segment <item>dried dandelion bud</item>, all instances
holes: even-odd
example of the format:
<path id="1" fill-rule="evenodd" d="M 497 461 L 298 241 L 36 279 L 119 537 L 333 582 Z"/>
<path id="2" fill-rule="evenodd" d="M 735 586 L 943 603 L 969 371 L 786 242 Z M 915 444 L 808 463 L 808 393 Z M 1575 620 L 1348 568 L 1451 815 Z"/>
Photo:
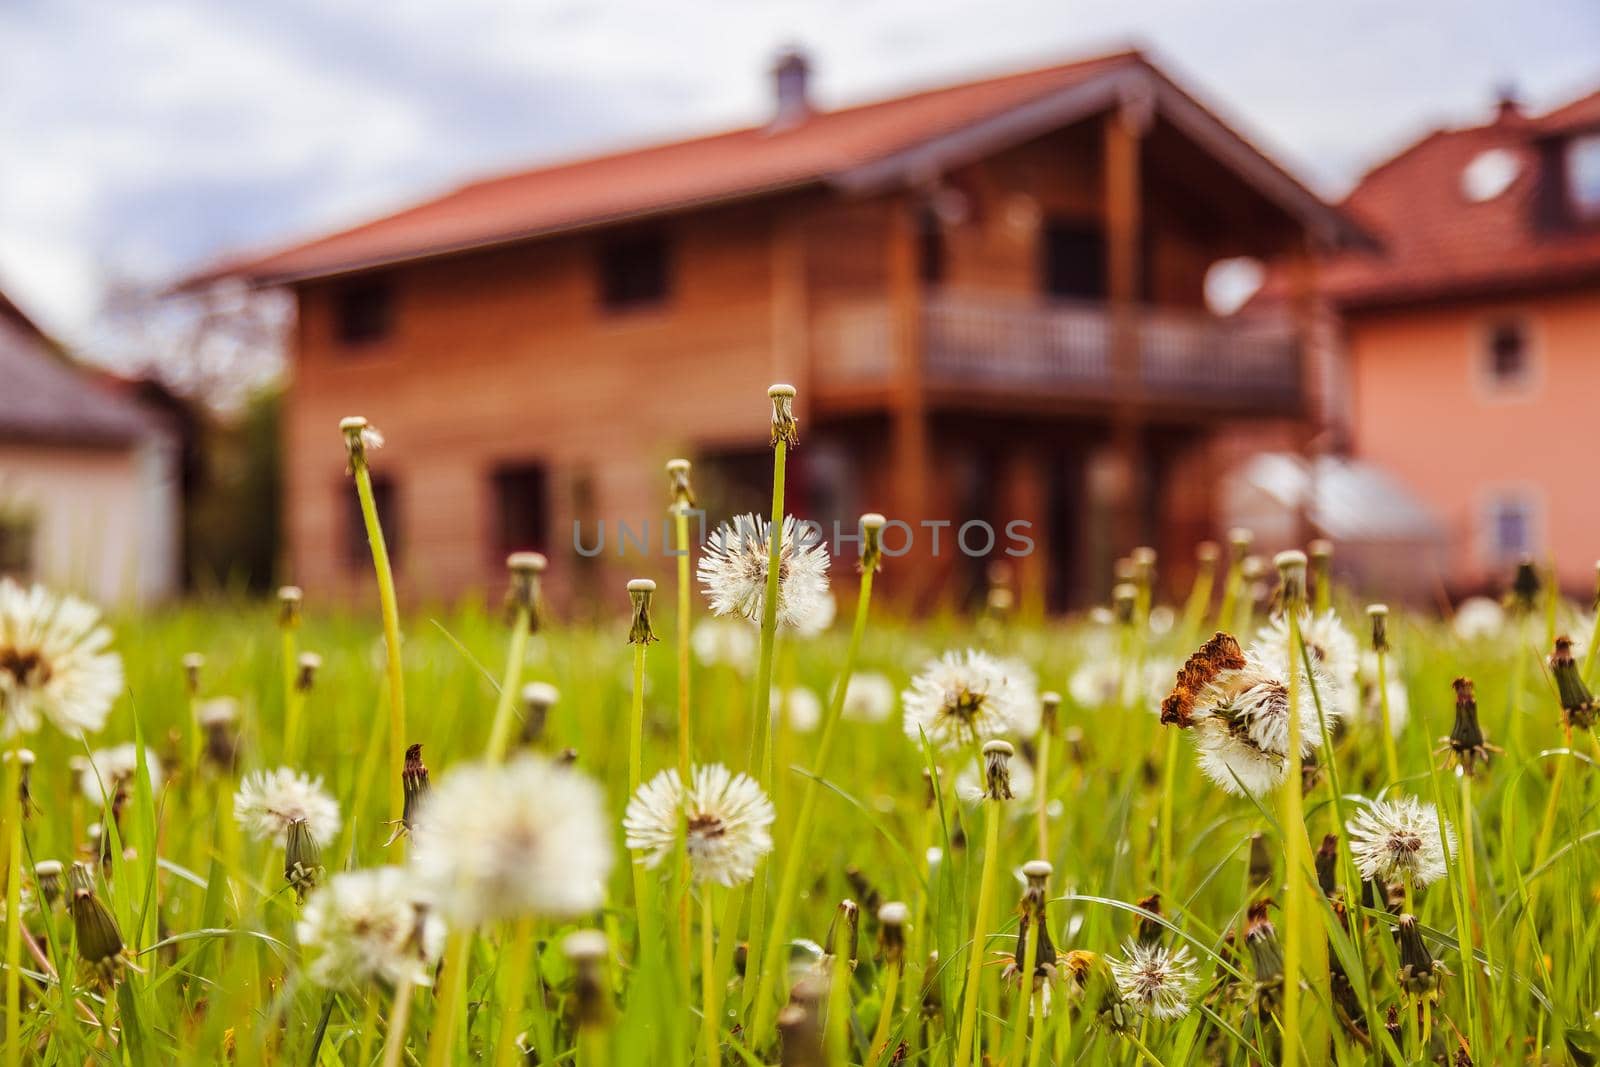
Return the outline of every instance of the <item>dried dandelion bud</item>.
<path id="1" fill-rule="evenodd" d="M 414 826 L 417 814 L 430 789 L 430 774 L 421 756 L 422 744 L 414 743 L 407 747 L 403 763 L 402 776 L 403 797 L 402 820 L 404 829 L 409 830 Z"/>
<path id="2" fill-rule="evenodd" d="M 570 766 L 577 764 L 579 753 L 575 747 L 566 747 L 557 754 L 556 760 L 559 765 Z"/>
<path id="3" fill-rule="evenodd" d="M 1045 980 L 1056 977 L 1059 956 L 1049 934 L 1047 911 L 1049 880 L 1053 873 L 1053 867 L 1048 861 L 1037 859 L 1024 864 L 1022 870 L 1026 883 L 1020 904 L 1020 917 L 1014 958 L 1007 966 L 1003 976 L 1007 978 L 1020 978 L 1027 965 L 1026 955 L 1028 939 L 1035 937 L 1038 943 L 1034 950 L 1034 980 L 1036 988 Z"/>
<path id="4" fill-rule="evenodd" d="M 1247 913 L 1244 937 L 1251 958 L 1255 979 L 1255 997 L 1259 1006 L 1269 1011 L 1275 1008 L 1285 977 L 1285 962 L 1275 926 L 1268 917 L 1270 899 L 1264 898 L 1252 903 Z"/>
<path id="5" fill-rule="evenodd" d="M 645 578 L 637 578 L 628 582 L 627 588 L 632 605 L 633 615 L 628 638 L 628 644 L 647 644 L 657 641 L 658 637 L 654 634 L 650 617 L 650 608 L 656 586 L 655 581 Z"/>
<path id="6" fill-rule="evenodd" d="M 939 980 L 939 952 L 935 950 L 930 952 L 923 971 L 923 981 L 919 999 L 921 1012 L 924 1018 L 930 1019 L 938 1017 L 942 1013 L 943 1003 Z"/>
<path id="7" fill-rule="evenodd" d="M 1433 958 L 1422 937 L 1416 918 L 1408 913 L 1399 917 L 1397 928 L 1399 944 L 1400 968 L 1397 978 L 1402 990 L 1415 997 L 1426 997 L 1437 1001 L 1442 978 L 1449 973 L 1442 963 Z"/>
<path id="8" fill-rule="evenodd" d="M 776 1018 L 776 1024 L 781 1036 L 781 1053 L 780 1064 L 784 1067 L 824 1067 L 827 1062 L 824 1046 L 824 1032 L 814 1008 L 802 1002 L 792 1002 L 781 1010 Z"/>
<path id="9" fill-rule="evenodd" d="M 904 967 L 905 928 L 910 916 L 910 909 L 904 902 L 894 901 L 883 904 L 877 911 L 880 944 L 883 957 L 887 966 Z"/>
<path id="10" fill-rule="evenodd" d="M 668 476 L 672 511 L 694 509 L 696 502 L 690 480 L 691 464 L 688 459 L 675 458 L 668 461 L 665 468 Z"/>
<path id="11" fill-rule="evenodd" d="M 1565 723 L 1568 729 L 1584 730 L 1593 727 L 1599 709 L 1586 683 L 1572 653 L 1572 639 L 1564 635 L 1556 639 L 1554 651 L 1548 661 L 1554 676 Z"/>
<path id="12" fill-rule="evenodd" d="M 238 727 L 238 702 L 230 697 L 219 697 L 204 702 L 197 708 L 196 719 L 205 734 L 205 757 L 217 769 L 225 773 L 231 772 L 237 764 L 240 746 Z"/>
<path id="13" fill-rule="evenodd" d="M 1542 585 L 1537 566 L 1531 557 L 1526 557 L 1519 562 L 1512 584 L 1511 601 L 1513 609 L 1522 614 L 1532 613 L 1536 608 L 1537 601 Z"/>
<path id="14" fill-rule="evenodd" d="M 1061 698 L 1060 694 L 1054 691 L 1046 691 L 1040 694 L 1041 713 L 1040 718 L 1040 734 L 1054 735 L 1057 731 Z"/>
<path id="15" fill-rule="evenodd" d="M 286 882 L 295 890 L 297 901 L 303 904 L 309 892 L 324 878 L 325 870 L 321 861 L 321 849 L 304 818 L 290 820 L 286 828 L 286 836 L 284 870 Z"/>
<path id="16" fill-rule="evenodd" d="M 1204 570 L 1211 570 L 1222 556 L 1220 546 L 1214 541 L 1207 540 L 1197 543 L 1195 550 L 1196 563 Z"/>
<path id="17" fill-rule="evenodd" d="M 353 474 L 357 468 L 367 466 L 367 453 L 381 448 L 384 443 L 384 436 L 362 416 L 344 417 L 340 422 L 340 430 L 346 445 L 348 461 L 348 471 Z"/>
<path id="18" fill-rule="evenodd" d="M 1325 835 L 1315 857 L 1315 868 L 1319 886 L 1325 896 L 1334 897 L 1337 887 L 1336 878 L 1338 858 L 1338 835 L 1330 833 Z"/>
<path id="19" fill-rule="evenodd" d="M 511 553 L 506 560 L 509 577 L 509 582 L 505 600 L 508 617 L 514 622 L 519 615 L 526 613 L 530 633 L 538 632 L 540 622 L 540 588 L 542 576 L 547 569 L 548 561 L 542 553 L 525 551 Z"/>
<path id="20" fill-rule="evenodd" d="M 186 689 L 191 698 L 198 693 L 200 685 L 200 675 L 205 663 L 205 658 L 203 654 L 196 652 L 190 652 L 182 656 L 181 663 L 184 672 Z"/>
<path id="21" fill-rule="evenodd" d="M 522 686 L 521 695 L 524 711 L 524 718 L 521 731 L 521 740 L 524 745 L 534 746 L 542 739 L 547 723 L 549 712 L 559 700 L 559 691 L 549 683 L 534 681 Z"/>
<path id="22" fill-rule="evenodd" d="M 1014 748 L 1009 742 L 997 739 L 986 742 L 982 750 L 985 761 L 985 797 L 996 801 L 1013 799 L 1010 782 L 1009 761 L 1014 754 Z"/>
<path id="23" fill-rule="evenodd" d="M 1142 945 L 1159 945 L 1163 938 L 1166 929 L 1160 920 L 1162 914 L 1160 893 L 1157 892 L 1135 902 L 1138 908 L 1151 914 L 1138 916 L 1135 936 L 1135 940 Z"/>
<path id="24" fill-rule="evenodd" d="M 53 906 L 61 896 L 62 888 L 63 864 L 56 860 L 44 860 L 35 865 L 34 872 L 35 880 L 40 896 L 47 907 Z"/>
<path id="25" fill-rule="evenodd" d="M 1235 527 L 1229 531 L 1228 536 L 1231 562 L 1233 566 L 1241 566 L 1248 556 L 1254 540 L 1253 532 L 1248 529 L 1240 527 Z"/>
<path id="26" fill-rule="evenodd" d="M 570 933 L 562 942 L 563 953 L 575 970 L 573 1020 L 579 1028 L 603 1026 L 609 1021 L 612 1005 L 605 973 L 608 950 L 607 938 L 601 930 L 585 929 Z"/>
<path id="27" fill-rule="evenodd" d="M 295 687 L 298 692 L 305 693 L 310 691 L 314 686 L 317 674 L 323 663 L 322 657 L 314 652 L 307 651 L 300 654 L 297 661 L 297 671 Z"/>
<path id="28" fill-rule="evenodd" d="M 1273 879 L 1275 866 L 1270 847 L 1264 834 L 1257 832 L 1250 834 L 1247 874 L 1251 886 L 1260 886 L 1270 883 Z"/>
<path id="29" fill-rule="evenodd" d="M 1147 546 L 1138 546 L 1129 554 L 1132 565 L 1132 579 L 1137 586 L 1147 591 L 1153 586 L 1157 560 L 1157 553 L 1154 548 Z"/>
<path id="30" fill-rule="evenodd" d="M 842 954 L 853 969 L 857 960 L 859 929 L 860 908 L 853 900 L 846 898 L 839 903 L 827 934 L 826 941 L 829 954 L 835 956 Z"/>
<path id="31" fill-rule="evenodd" d="M 881 894 L 860 868 L 852 865 L 845 870 L 846 879 L 867 913 L 876 914 L 882 902 Z"/>
<path id="32" fill-rule="evenodd" d="M 794 386 L 786 384 L 774 384 L 768 390 L 772 404 L 771 443 L 775 448 L 781 440 L 790 448 L 798 446 L 798 424 L 793 411 L 793 403 L 796 393 Z"/>
<path id="33" fill-rule="evenodd" d="M 1479 721 L 1474 683 L 1468 677 L 1459 677 L 1452 682 L 1456 698 L 1455 719 L 1451 734 L 1442 741 L 1449 754 L 1446 761 L 1454 764 L 1463 775 L 1474 775 L 1479 762 L 1487 764 L 1491 755 L 1501 750 L 1489 743 Z"/>
<path id="34" fill-rule="evenodd" d="M 85 864 L 74 864 L 69 876 L 71 891 L 69 910 L 73 919 L 79 957 L 87 972 L 98 987 L 108 990 L 116 985 L 122 976 L 124 943 L 115 919 L 96 895 L 92 870 Z"/>
<path id="35" fill-rule="evenodd" d="M 297 629 L 302 621 L 303 593 L 299 586 L 285 585 L 276 590 L 279 606 L 279 627 L 289 630 Z"/>
<path id="36" fill-rule="evenodd" d="M 29 748 L 19 748 L 0 756 L 0 762 L 9 763 L 14 760 L 18 767 L 18 793 L 20 806 L 24 816 L 28 815 L 32 807 L 31 790 L 31 777 L 33 768 L 36 762 L 36 754 Z"/>
<path id="37" fill-rule="evenodd" d="M 924 788 L 924 806 L 926 810 L 932 810 L 938 802 L 938 784 L 934 771 L 925 767 L 921 772 Z"/>
<path id="38" fill-rule="evenodd" d="M 1377 603 L 1368 605 L 1367 610 L 1371 626 L 1371 649 L 1377 653 L 1385 653 L 1389 651 L 1390 647 L 1388 640 L 1388 620 L 1389 610 L 1386 604 Z"/>
<path id="39" fill-rule="evenodd" d="M 1274 564 L 1280 575 L 1280 590 L 1282 606 L 1285 612 L 1300 610 L 1305 605 L 1306 596 L 1307 556 L 1298 550 L 1288 550 L 1278 553 L 1274 558 Z"/>
<path id="40" fill-rule="evenodd" d="M 1134 621 L 1135 607 L 1139 593 L 1137 586 L 1131 582 L 1121 582 L 1114 587 L 1112 591 L 1113 612 L 1116 622 L 1122 625 L 1131 625 Z"/>
<path id="41" fill-rule="evenodd" d="M 859 523 L 862 548 L 858 566 L 862 573 L 881 570 L 883 552 L 882 545 L 882 533 L 887 521 L 883 515 L 875 512 L 863 514 L 860 518 Z"/>

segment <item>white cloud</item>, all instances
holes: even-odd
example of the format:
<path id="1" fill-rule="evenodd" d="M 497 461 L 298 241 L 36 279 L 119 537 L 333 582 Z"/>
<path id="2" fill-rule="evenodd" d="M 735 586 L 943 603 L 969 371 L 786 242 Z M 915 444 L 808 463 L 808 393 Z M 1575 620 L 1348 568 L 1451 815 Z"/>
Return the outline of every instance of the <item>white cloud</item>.
<path id="1" fill-rule="evenodd" d="M 767 0 L 761 3 L 660 4 L 657 0 L 377 0 L 332 4 L 311 0 L 235 5 L 202 0 L 13 0 L 0 7 L 1 66 L 0 279 L 69 339 L 85 336 L 106 271 L 173 272 L 230 246 L 273 242 L 366 216 L 470 175 L 541 159 L 749 121 L 767 107 L 766 63 L 779 45 L 799 41 L 814 53 L 819 98 L 829 104 L 1042 62 L 1132 40 L 1148 42 L 1185 82 L 1331 193 L 1431 123 L 1481 118 L 1495 82 L 1514 77 L 1535 104 L 1551 103 L 1599 75 L 1600 9 L 1589 0 L 1557 0 L 1511 9 L 1495 0 L 1347 0 L 1338 4 L 1284 4 L 1276 0 L 1144 0 L 1006 0 Z"/>

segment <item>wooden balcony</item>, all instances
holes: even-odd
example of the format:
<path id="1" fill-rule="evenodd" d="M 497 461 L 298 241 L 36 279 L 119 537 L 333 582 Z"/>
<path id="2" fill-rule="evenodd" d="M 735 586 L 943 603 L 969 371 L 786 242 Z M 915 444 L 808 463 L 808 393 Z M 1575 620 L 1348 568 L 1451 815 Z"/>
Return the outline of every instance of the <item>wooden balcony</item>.
<path id="1" fill-rule="evenodd" d="M 1137 311 L 1137 361 L 1120 368 L 1114 358 L 1112 313 L 1106 304 L 1090 302 L 1037 302 L 991 295 L 937 293 L 924 299 L 919 322 L 921 385 L 933 406 L 1090 411 L 1119 402 L 1177 416 L 1298 414 L 1302 405 L 1301 348 L 1287 319 L 1275 316 L 1221 318 L 1184 310 L 1144 307 Z M 819 399 L 841 408 L 871 405 L 897 382 L 898 329 L 887 302 L 846 306 L 821 319 L 814 339 L 816 392 Z"/>

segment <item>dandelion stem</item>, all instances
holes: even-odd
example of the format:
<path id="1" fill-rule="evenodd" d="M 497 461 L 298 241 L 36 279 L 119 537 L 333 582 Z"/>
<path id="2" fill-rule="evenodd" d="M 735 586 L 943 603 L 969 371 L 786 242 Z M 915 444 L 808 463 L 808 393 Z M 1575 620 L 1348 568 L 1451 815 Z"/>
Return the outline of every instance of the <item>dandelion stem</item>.
<path id="1" fill-rule="evenodd" d="M 1391 784 L 1398 783 L 1400 779 L 1400 774 L 1396 741 L 1393 734 L 1390 703 L 1388 694 L 1387 655 L 1385 650 L 1380 649 L 1375 652 L 1377 669 L 1377 685 L 1381 717 L 1381 726 L 1388 779 Z"/>
<path id="2" fill-rule="evenodd" d="M 1168 729 L 1163 771 L 1163 781 L 1159 820 L 1160 884 L 1163 897 L 1173 899 L 1175 854 L 1173 832 L 1176 768 L 1180 758 L 1179 743 L 1180 730 Z"/>
<path id="3" fill-rule="evenodd" d="M 1302 1050 L 1300 974 L 1306 973 L 1315 988 L 1325 994 L 1328 981 L 1325 942 L 1319 917 L 1311 912 L 1311 854 L 1305 823 L 1303 789 L 1303 731 L 1300 690 L 1302 645 L 1299 624 L 1300 603 L 1288 603 L 1284 612 L 1288 622 L 1290 658 L 1287 667 L 1288 706 L 1286 747 L 1287 773 L 1280 790 L 1281 822 L 1285 839 L 1286 891 L 1284 952 L 1285 974 L 1282 1013 L 1284 1045 L 1281 1060 L 1287 1064 L 1298 1064 Z M 1313 1011 L 1307 1020 L 1312 1024 L 1312 1040 L 1305 1047 L 1320 1051 L 1322 1043 L 1315 1039 L 1326 1023 Z"/>
<path id="4" fill-rule="evenodd" d="M 841 672 L 834 685 L 822 727 L 812 771 L 804 786 L 800 810 L 783 864 L 775 910 L 768 928 L 764 958 L 776 959 L 782 947 L 792 912 L 798 897 L 803 864 L 809 856 L 809 839 L 820 794 L 820 781 L 827 773 L 836 731 L 868 618 L 875 572 L 869 566 L 861 573 L 854 621 Z M 754 1033 L 758 1047 L 766 1038 L 775 1019 L 778 982 L 785 978 L 780 967 L 767 967 L 755 972 L 760 974 L 755 995 Z"/>
<path id="5" fill-rule="evenodd" d="M 283 626 L 281 630 L 282 662 L 285 717 L 284 721 L 283 748 L 285 761 L 291 765 L 298 762 L 300 725 L 303 714 L 304 697 L 297 683 L 298 667 L 298 648 L 295 630 L 292 626 Z"/>
<path id="6" fill-rule="evenodd" d="M 904 967 L 902 961 L 888 965 L 882 992 L 878 1018 L 868 1052 L 869 1059 L 875 1063 L 881 1063 L 888 1053 L 886 1046 L 899 992 L 899 985 Z"/>
<path id="7" fill-rule="evenodd" d="M 1018 976 L 1019 980 L 1016 1009 L 1007 1063 L 1008 1067 L 1021 1067 L 1029 1024 L 1029 1009 L 1034 983 L 1034 972 L 1036 968 L 1039 939 L 1036 923 L 1029 923 L 1024 935 L 1025 941 L 1023 956 L 1023 966 Z"/>
<path id="8" fill-rule="evenodd" d="M 970 942 L 966 984 L 963 991 L 959 1033 L 954 1067 L 967 1067 L 972 1064 L 988 919 L 992 906 L 998 867 L 999 831 L 1003 815 L 1002 801 L 991 800 L 986 803 L 985 849 L 980 879 L 973 934 Z"/>
<path id="9" fill-rule="evenodd" d="M 1122 1035 L 1132 1044 L 1142 1059 L 1155 1067 L 1163 1067 L 1162 1061 L 1150 1050 L 1139 1036 L 1129 1030 Z M 1293 1063 L 1294 1061 L 1283 1059 L 1283 1063 Z"/>
<path id="10" fill-rule="evenodd" d="M 409 1024 L 412 1003 L 416 986 L 411 982 L 403 982 L 395 993 L 388 1023 L 381 1067 L 399 1067 L 404 1051 Z"/>
<path id="11" fill-rule="evenodd" d="M 399 614 L 393 572 L 376 504 L 370 471 L 363 455 L 353 454 L 352 465 L 359 502 L 372 555 L 379 596 L 386 653 L 386 663 L 389 692 L 389 771 L 386 777 L 389 783 L 390 819 L 401 820 L 403 813 L 402 772 L 407 741 L 404 682 Z"/>
<path id="12" fill-rule="evenodd" d="M 452 932 L 449 937 L 441 983 L 442 987 L 434 1026 L 429 1045 L 428 1067 L 444 1067 L 454 1061 L 453 1048 L 456 1018 L 467 989 L 467 972 L 473 935 L 471 930 Z"/>
<path id="13" fill-rule="evenodd" d="M 721 1059 L 720 1050 L 720 976 L 715 957 L 715 925 L 713 901 L 714 887 L 710 882 L 701 885 L 701 976 L 703 1008 L 702 1056 L 705 1067 L 718 1067 Z"/>
<path id="14" fill-rule="evenodd" d="M 508 650 L 507 659 L 492 723 L 486 759 L 491 763 L 503 762 L 508 749 L 512 730 L 513 709 L 519 691 L 532 613 L 527 605 L 519 605 L 516 610 Z"/>
<path id="15" fill-rule="evenodd" d="M 5 1067 L 18 1067 L 21 1057 L 23 1020 L 20 1007 L 22 909 L 20 905 L 21 863 L 23 844 L 22 826 L 20 741 L 14 736 L 7 750 L 3 780 L 6 839 L 5 1006 L 6 1014 Z"/>
<path id="16" fill-rule="evenodd" d="M 1049 837 L 1050 765 L 1052 730 L 1051 724 L 1043 718 L 1036 745 L 1037 752 L 1035 780 L 1038 857 L 1046 859 L 1050 857 Z"/>
<path id="17" fill-rule="evenodd" d="M 512 1067 L 519 1057 L 517 1022 L 522 1010 L 530 965 L 534 947 L 534 919 L 524 918 L 515 922 L 510 943 L 501 950 L 507 954 L 508 963 L 502 1001 L 499 1032 L 494 1060 L 495 1067 Z"/>

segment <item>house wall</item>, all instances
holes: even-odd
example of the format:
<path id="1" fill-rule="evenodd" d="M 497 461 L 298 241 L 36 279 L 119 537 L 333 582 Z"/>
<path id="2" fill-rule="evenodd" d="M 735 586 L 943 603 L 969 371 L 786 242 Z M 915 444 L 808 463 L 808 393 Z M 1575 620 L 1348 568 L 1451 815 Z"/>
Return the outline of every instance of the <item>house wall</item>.
<path id="1" fill-rule="evenodd" d="M 1588 433 L 1600 387 L 1600 288 L 1551 295 L 1353 315 L 1346 317 L 1345 340 L 1352 390 L 1352 429 L 1356 453 L 1389 469 L 1436 512 L 1449 531 L 1449 582 L 1459 589 L 1502 586 L 1512 561 L 1494 558 L 1490 550 L 1488 509 L 1496 494 L 1519 494 L 1534 502 L 1534 542 L 1555 559 L 1564 586 L 1585 593 L 1592 587 L 1595 561 L 1600 554 L 1600 497 L 1586 468 L 1593 450 Z M 1531 331 L 1532 375 L 1524 389 L 1496 389 L 1483 369 L 1488 325 L 1503 318 L 1521 318 Z"/>
<path id="2" fill-rule="evenodd" d="M 6 510 L 32 516 L 32 575 L 23 575 L 55 588 L 77 592 L 105 605 L 144 606 L 176 593 L 179 587 L 180 499 L 175 445 L 157 436 L 131 448 L 77 448 L 53 444 L 0 442 L 0 502 Z"/>
<path id="3" fill-rule="evenodd" d="M 356 592 L 370 582 L 370 568 L 348 558 L 346 524 L 352 491 L 337 425 L 342 416 L 362 413 L 389 441 L 373 458 L 374 471 L 393 479 L 398 509 L 398 574 L 415 596 L 451 596 L 476 587 L 498 588 L 504 573 L 494 545 L 491 473 L 499 463 L 538 461 L 550 474 L 552 580 L 558 583 L 585 570 L 571 545 L 574 516 L 615 524 L 658 521 L 666 504 L 663 462 L 681 450 L 764 440 L 769 416 L 765 388 L 781 376 L 773 299 L 774 225 L 768 211 L 743 207 L 661 223 L 672 246 L 672 294 L 662 306 L 613 314 L 601 308 L 597 295 L 596 238 L 587 234 L 409 266 L 394 272 L 396 322 L 387 340 L 354 349 L 339 342 L 334 330 L 333 283 L 302 285 L 295 359 L 284 431 L 290 575 L 312 595 Z"/>

